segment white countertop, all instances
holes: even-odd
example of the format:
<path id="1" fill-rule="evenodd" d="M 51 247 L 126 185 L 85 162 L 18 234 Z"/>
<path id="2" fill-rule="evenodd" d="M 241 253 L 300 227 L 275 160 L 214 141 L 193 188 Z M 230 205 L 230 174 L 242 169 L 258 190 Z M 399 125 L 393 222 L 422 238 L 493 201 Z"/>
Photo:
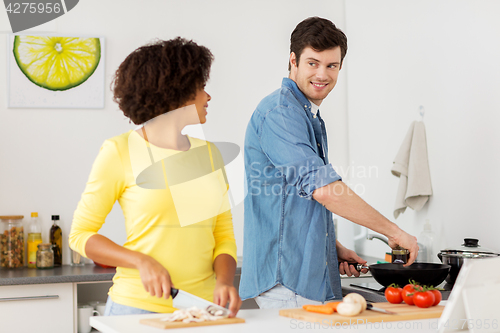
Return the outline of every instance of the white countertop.
<path id="1" fill-rule="evenodd" d="M 417 320 L 379 323 L 370 323 L 340 327 L 334 327 L 307 322 L 279 316 L 279 309 L 263 310 L 240 310 L 237 316 L 245 319 L 247 323 L 237 324 L 208 326 L 165 330 L 144 325 L 139 323 L 139 319 L 163 317 L 165 314 L 132 315 L 103 317 L 91 317 L 90 321 L 91 325 L 102 333 L 154 333 L 167 332 L 172 333 L 176 332 L 183 333 L 254 333 L 277 332 L 281 333 L 290 332 L 305 332 L 316 331 L 331 330 L 352 331 L 357 333 L 364 332 L 419 332 L 417 333 L 437 332 L 438 319 Z"/>

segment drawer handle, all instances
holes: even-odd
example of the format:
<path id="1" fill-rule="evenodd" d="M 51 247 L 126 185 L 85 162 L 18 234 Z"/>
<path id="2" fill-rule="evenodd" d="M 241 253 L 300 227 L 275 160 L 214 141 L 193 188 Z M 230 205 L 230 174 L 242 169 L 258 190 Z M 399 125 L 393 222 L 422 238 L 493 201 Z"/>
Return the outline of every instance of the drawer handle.
<path id="1" fill-rule="evenodd" d="M 15 301 L 35 300 L 46 299 L 58 299 L 59 297 L 59 295 L 47 295 L 43 296 L 30 296 L 22 297 L 4 298 L 0 298 L 0 302 Z"/>

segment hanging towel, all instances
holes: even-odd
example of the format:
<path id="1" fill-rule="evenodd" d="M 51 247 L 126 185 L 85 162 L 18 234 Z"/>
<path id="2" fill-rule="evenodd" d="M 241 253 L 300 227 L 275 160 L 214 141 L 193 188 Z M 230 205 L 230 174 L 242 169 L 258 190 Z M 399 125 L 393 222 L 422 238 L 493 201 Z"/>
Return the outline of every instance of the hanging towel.
<path id="1" fill-rule="evenodd" d="M 395 219 L 409 207 L 417 211 L 421 209 L 432 194 L 432 190 L 428 160 L 426 141 L 425 127 L 423 122 L 414 121 L 411 125 L 407 134 L 395 158 L 393 166 L 391 170 L 392 174 L 400 178 L 400 181 L 396 197 L 394 215 Z"/>

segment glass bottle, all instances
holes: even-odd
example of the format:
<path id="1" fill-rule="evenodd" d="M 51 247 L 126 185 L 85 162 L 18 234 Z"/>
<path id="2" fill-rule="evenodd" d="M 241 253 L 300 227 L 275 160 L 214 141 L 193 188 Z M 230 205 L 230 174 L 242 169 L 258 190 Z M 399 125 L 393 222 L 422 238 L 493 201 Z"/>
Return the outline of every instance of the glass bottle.
<path id="1" fill-rule="evenodd" d="M 27 256 L 28 268 L 36 268 L 36 259 L 38 247 L 38 244 L 42 243 L 41 228 L 38 219 L 38 212 L 31 212 L 31 219 L 30 224 L 28 229 L 27 246 Z"/>
<path id="2" fill-rule="evenodd" d="M 38 244 L 38 249 L 36 255 L 36 267 L 39 269 L 44 269 L 53 268 L 54 266 L 54 253 L 52 249 L 52 244 L 50 243 L 40 243 L 42 244 Z"/>
<path id="3" fill-rule="evenodd" d="M 52 248 L 54 255 L 54 267 L 57 267 L 62 265 L 62 233 L 61 229 L 57 224 L 58 219 L 59 221 L 59 215 L 52 215 L 52 218 L 53 224 L 50 230 L 50 243 L 52 244 Z"/>
<path id="4" fill-rule="evenodd" d="M 424 228 L 418 238 L 420 245 L 419 258 L 421 262 L 431 263 L 437 261 L 433 258 L 437 258 L 437 254 L 434 250 L 434 242 L 435 238 L 429 219 L 426 219 L 426 224 L 425 222 Z"/>
<path id="5" fill-rule="evenodd" d="M 22 221 L 24 216 L 20 215 L 16 215 L 14 216 L 0 216 L 1 223 L 0 244 L 0 266 L 3 268 L 19 268 L 24 266 L 24 253 L 25 248 L 24 239 L 24 230 Z"/>

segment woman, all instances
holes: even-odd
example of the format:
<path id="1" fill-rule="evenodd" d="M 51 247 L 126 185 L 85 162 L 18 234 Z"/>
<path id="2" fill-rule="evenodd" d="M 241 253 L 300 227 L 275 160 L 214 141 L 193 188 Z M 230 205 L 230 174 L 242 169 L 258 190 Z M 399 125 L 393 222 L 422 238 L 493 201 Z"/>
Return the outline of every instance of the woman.
<path id="1" fill-rule="evenodd" d="M 142 124 L 137 130 L 128 132 L 105 141 L 95 161 L 85 190 L 75 212 L 69 239 L 70 248 L 97 262 L 118 267 L 106 306 L 106 315 L 174 312 L 169 289 L 174 286 L 225 307 L 229 301 L 230 316 L 235 316 L 242 303 L 233 284 L 236 262 L 236 246 L 233 233 L 232 218 L 227 198 L 227 186 L 220 153 L 213 144 L 180 133 L 186 125 L 205 123 L 210 95 L 204 91 L 213 57 L 207 48 L 181 38 L 171 40 L 157 42 L 139 48 L 130 54 L 118 68 L 113 81 L 114 98 L 126 117 L 136 124 Z M 117 199 L 125 216 L 127 239 L 123 247 L 97 233 Z"/>

